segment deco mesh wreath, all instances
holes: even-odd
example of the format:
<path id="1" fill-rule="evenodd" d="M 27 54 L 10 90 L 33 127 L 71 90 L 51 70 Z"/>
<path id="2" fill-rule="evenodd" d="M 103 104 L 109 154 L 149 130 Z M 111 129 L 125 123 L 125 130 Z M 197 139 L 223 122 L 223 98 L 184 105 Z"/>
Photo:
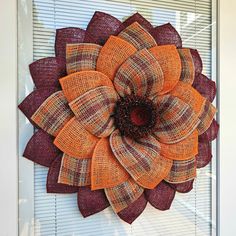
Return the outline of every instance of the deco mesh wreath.
<path id="1" fill-rule="evenodd" d="M 18 106 L 37 129 L 27 145 L 23 155 L 36 163 L 49 167 L 47 182 L 47 193 L 77 193 L 79 210 L 84 217 L 97 213 L 111 205 L 114 211 L 123 220 L 131 224 L 142 212 L 148 203 L 160 210 L 166 210 L 170 208 L 176 192 L 189 192 L 192 188 L 197 169 L 205 166 L 211 161 L 211 141 L 217 137 L 218 125 L 214 118 L 216 110 L 212 104 L 216 91 L 215 83 L 202 74 L 202 62 L 197 50 L 182 47 L 181 37 L 170 24 L 154 27 L 137 12 L 122 23 L 112 16 L 101 12 L 95 12 L 85 31 L 79 28 L 68 28 L 58 29 L 56 33 L 55 51 L 56 57 L 43 58 L 32 63 L 29 67 L 36 89 Z"/>

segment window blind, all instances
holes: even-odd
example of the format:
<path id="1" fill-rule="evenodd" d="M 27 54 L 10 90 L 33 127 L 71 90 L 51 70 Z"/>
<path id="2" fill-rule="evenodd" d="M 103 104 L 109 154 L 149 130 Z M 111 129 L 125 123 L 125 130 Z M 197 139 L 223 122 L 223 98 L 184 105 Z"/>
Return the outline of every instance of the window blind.
<path id="1" fill-rule="evenodd" d="M 149 235 L 188 236 L 195 235 L 211 235 L 212 231 L 212 212 L 212 167 L 211 165 L 198 171 L 198 177 L 194 184 L 194 188 L 189 194 L 177 194 L 170 210 L 163 212 L 157 210 L 148 204 L 144 212 L 131 226 L 123 222 L 108 208 L 100 213 L 84 219 L 79 212 L 77 205 L 77 199 L 76 194 L 47 194 L 45 189 L 47 172 L 46 168 L 35 164 L 34 169 L 34 202 L 35 236 L 49 236 L 56 235 L 60 236 L 79 235 Z M 34 60 L 54 55 L 54 51 L 55 29 L 65 27 L 79 27 L 85 29 L 95 10 L 103 11 L 113 15 L 119 19 L 124 20 L 129 16 L 137 11 L 145 17 L 154 25 L 160 25 L 169 22 L 176 28 L 182 37 L 184 47 L 197 48 L 203 60 L 204 66 L 204 73 L 211 79 L 212 29 L 212 0 L 139 0 L 135 1 L 129 0 L 88 0 L 84 1 L 80 0 L 33 0 L 33 56 Z"/>

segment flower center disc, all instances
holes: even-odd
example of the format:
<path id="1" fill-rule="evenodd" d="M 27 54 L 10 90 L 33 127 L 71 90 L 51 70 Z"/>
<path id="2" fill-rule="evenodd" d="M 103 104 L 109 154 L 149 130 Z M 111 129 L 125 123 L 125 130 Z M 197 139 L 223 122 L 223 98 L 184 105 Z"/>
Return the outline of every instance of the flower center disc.
<path id="1" fill-rule="evenodd" d="M 114 117 L 116 126 L 120 131 L 122 135 L 128 136 L 134 139 L 138 139 L 146 136 L 152 132 L 156 123 L 157 114 L 157 110 L 155 106 L 151 100 L 144 97 L 137 96 L 133 95 L 129 95 L 119 100 L 116 105 L 115 113 Z"/>

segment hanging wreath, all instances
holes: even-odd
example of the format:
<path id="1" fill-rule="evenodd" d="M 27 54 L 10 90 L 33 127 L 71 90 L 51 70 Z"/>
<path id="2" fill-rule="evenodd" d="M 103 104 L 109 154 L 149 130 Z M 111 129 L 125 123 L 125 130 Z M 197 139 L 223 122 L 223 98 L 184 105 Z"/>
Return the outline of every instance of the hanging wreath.
<path id="1" fill-rule="evenodd" d="M 79 28 L 68 28 L 58 29 L 56 33 L 55 50 L 56 57 L 43 58 L 32 63 L 29 67 L 36 89 L 19 105 L 20 109 L 37 129 L 27 145 L 23 156 L 41 165 L 48 167 L 47 193 L 77 193 L 79 211 L 86 217 L 101 211 L 110 205 L 120 218 L 131 224 L 145 209 L 147 202 L 159 210 L 166 210 L 170 208 L 176 192 L 186 193 L 192 189 L 197 168 L 205 167 L 211 160 L 211 141 L 217 137 L 218 125 L 214 118 L 217 109 L 211 104 L 217 91 L 215 83 L 202 74 L 202 62 L 197 50 L 182 47 L 181 37 L 170 23 L 155 27 L 137 12 L 122 23 L 112 16 L 102 12 L 95 12 L 85 31 Z"/>

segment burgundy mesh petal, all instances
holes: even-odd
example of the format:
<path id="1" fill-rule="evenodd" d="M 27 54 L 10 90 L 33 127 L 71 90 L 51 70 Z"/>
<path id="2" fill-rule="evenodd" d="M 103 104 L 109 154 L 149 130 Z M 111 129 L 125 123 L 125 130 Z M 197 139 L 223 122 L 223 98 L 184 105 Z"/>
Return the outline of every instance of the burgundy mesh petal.
<path id="1" fill-rule="evenodd" d="M 182 47 L 182 42 L 181 38 L 179 34 L 173 26 L 169 23 L 167 24 L 163 24 L 165 25 L 158 26 L 154 28 L 150 31 L 151 35 L 153 36 L 156 41 L 158 45 L 165 45 L 172 44 L 177 45 L 175 46 L 179 48 Z"/>
<path id="2" fill-rule="evenodd" d="M 217 138 L 218 133 L 219 129 L 219 125 L 215 119 L 214 118 L 210 126 L 204 133 L 199 136 L 199 142 L 208 142 L 212 141 Z"/>
<path id="3" fill-rule="evenodd" d="M 37 126 L 31 119 L 32 116 L 40 106 L 50 95 L 54 93 L 59 89 L 55 88 L 52 88 L 52 87 L 50 88 L 42 88 L 35 90 L 26 97 L 18 107 L 24 114 L 33 125 L 37 127 Z"/>
<path id="4" fill-rule="evenodd" d="M 36 61 L 29 65 L 31 75 L 33 79 L 34 83 L 37 88 L 50 87 L 60 87 L 59 81 L 59 77 L 60 78 L 66 75 L 66 69 L 65 60 L 64 58 L 54 57 L 47 57 L 49 58 L 44 58 Z"/>
<path id="5" fill-rule="evenodd" d="M 75 187 L 64 184 L 57 183 L 60 170 L 61 164 L 61 159 L 62 161 L 61 155 L 60 155 L 56 157 L 56 158 L 52 163 L 49 169 L 47 177 L 47 192 L 50 193 L 73 193 L 78 192 L 78 187 Z"/>
<path id="6" fill-rule="evenodd" d="M 201 58 L 197 50 L 195 49 L 190 49 L 191 54 L 193 59 L 195 70 L 195 74 L 197 75 L 202 73 L 203 65 Z"/>
<path id="7" fill-rule="evenodd" d="M 61 57 L 65 58 L 66 56 L 66 44 L 76 43 L 80 43 L 84 42 L 85 36 L 85 30 L 78 28 L 68 27 L 70 28 L 66 28 L 58 29 L 56 30 L 55 49 L 55 53 L 57 57 Z"/>
<path id="8" fill-rule="evenodd" d="M 176 192 L 169 184 L 164 181 L 163 181 L 155 187 L 156 188 L 150 190 L 148 189 L 145 190 L 146 199 L 149 201 L 152 206 L 160 210 L 168 210 L 170 207 L 175 196 L 175 192 Z"/>
<path id="9" fill-rule="evenodd" d="M 130 224 L 143 212 L 147 204 L 147 201 L 144 194 L 142 194 L 136 201 L 131 204 L 126 208 L 119 212 L 118 215 L 121 219 Z"/>
<path id="10" fill-rule="evenodd" d="M 194 179 L 183 183 L 175 184 L 170 184 L 171 187 L 178 192 L 182 193 L 186 193 L 191 191 L 193 189 L 193 185 Z"/>
<path id="11" fill-rule="evenodd" d="M 28 143 L 23 154 L 23 156 L 32 161 L 38 164 L 48 167 L 50 167 L 52 163 L 55 159 L 60 153 L 59 149 L 53 144 L 53 138 L 45 132 L 42 130 L 38 130 L 31 138 Z"/>
<path id="12" fill-rule="evenodd" d="M 123 25 L 125 28 L 132 24 L 132 23 L 137 22 L 144 28 L 148 31 L 150 31 L 153 27 L 151 23 L 140 14 L 138 13 L 136 13 L 134 14 L 128 18 L 123 22 Z"/>
<path id="13" fill-rule="evenodd" d="M 77 200 L 79 209 L 84 218 L 99 212 L 103 210 L 109 206 L 110 205 L 105 195 L 104 190 L 97 190 L 91 191 L 90 187 L 86 186 L 84 187 L 80 187 L 78 191 Z"/>
<path id="14" fill-rule="evenodd" d="M 199 76 L 195 76 L 195 79 L 192 86 L 203 96 L 209 100 L 211 103 L 214 99 L 216 94 L 216 86 L 215 82 L 209 79 L 204 75 L 202 74 L 197 75 Z"/>
<path id="15" fill-rule="evenodd" d="M 96 11 L 93 16 L 88 25 L 86 31 L 88 35 L 86 33 L 85 40 L 87 42 L 92 40 L 92 43 L 96 43 L 102 45 L 106 42 L 109 37 L 109 36 L 118 34 L 121 28 L 122 23 L 119 20 L 112 16 L 108 14 L 101 12 Z"/>
<path id="16" fill-rule="evenodd" d="M 197 168 L 201 168 L 206 166 L 211 160 L 212 158 L 211 143 L 209 142 L 205 142 L 203 143 L 199 142 L 198 147 L 198 155 L 196 157 L 197 164 Z"/>

